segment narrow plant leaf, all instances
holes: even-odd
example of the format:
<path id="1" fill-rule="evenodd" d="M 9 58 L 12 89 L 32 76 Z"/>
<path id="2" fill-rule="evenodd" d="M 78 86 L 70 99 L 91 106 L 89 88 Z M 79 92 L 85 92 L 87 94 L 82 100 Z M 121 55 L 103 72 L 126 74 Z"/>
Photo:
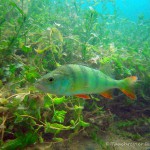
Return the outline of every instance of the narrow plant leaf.
<path id="1" fill-rule="evenodd" d="M 11 5 L 15 8 L 23 15 L 24 15 L 24 14 L 23 10 L 19 8 L 15 2 L 10 2 L 10 6 Z"/>

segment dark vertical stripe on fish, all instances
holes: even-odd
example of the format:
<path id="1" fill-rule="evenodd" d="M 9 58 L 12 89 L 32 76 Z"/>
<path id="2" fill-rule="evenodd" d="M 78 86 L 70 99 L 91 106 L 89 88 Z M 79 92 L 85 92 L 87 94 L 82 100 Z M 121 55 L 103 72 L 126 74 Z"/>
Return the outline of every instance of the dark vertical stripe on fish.
<path id="1" fill-rule="evenodd" d="M 75 88 L 75 86 L 77 82 L 77 78 L 76 73 L 74 69 L 74 67 L 73 69 L 71 65 L 68 65 L 65 69 L 72 77 L 72 86 L 73 84 L 72 88 Z"/>
<path id="2" fill-rule="evenodd" d="M 104 84 L 107 88 L 108 84 L 108 79 L 106 75 L 105 78 Z"/>
<path id="3" fill-rule="evenodd" d="M 99 75 L 98 70 L 92 69 L 93 77 L 94 81 L 93 79 L 93 85 L 95 86 L 92 88 L 96 90 L 98 88 L 99 82 Z"/>
<path id="4" fill-rule="evenodd" d="M 83 85 L 85 88 L 88 83 L 88 79 L 89 81 L 88 76 L 88 71 L 86 67 L 80 66 L 80 68 L 82 76 L 83 80 L 82 78 L 83 84 Z"/>

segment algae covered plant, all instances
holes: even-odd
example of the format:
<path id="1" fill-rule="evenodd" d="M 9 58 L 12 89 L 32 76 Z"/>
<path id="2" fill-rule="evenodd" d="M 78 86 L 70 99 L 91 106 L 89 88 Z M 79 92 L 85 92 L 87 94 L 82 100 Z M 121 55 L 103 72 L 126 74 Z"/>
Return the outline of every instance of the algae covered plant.
<path id="1" fill-rule="evenodd" d="M 148 149 L 150 145 L 149 141 L 150 137 L 150 4 L 149 0 L 80 0 L 6 0 L 0 0 L 0 149 L 5 150 L 36 149 L 40 145 L 48 145 L 44 149 L 77 150 L 75 149 L 92 150 L 108 150 L 120 148 L 125 149 L 122 143 L 127 143 L 128 149 L 136 145 L 135 149 Z M 76 144 L 77 139 L 81 145 Z M 128 144 L 128 143 L 138 143 L 136 144 Z M 55 80 L 57 84 L 53 84 Z"/>

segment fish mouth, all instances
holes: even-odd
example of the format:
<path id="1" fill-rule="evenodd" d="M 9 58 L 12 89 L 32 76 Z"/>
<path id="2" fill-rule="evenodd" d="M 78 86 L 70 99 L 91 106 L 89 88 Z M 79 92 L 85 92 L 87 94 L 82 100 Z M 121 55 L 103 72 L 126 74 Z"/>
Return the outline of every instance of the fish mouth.
<path id="1" fill-rule="evenodd" d="M 38 83 L 35 83 L 35 87 L 40 91 L 45 93 L 49 93 L 50 92 L 46 86 L 42 84 Z"/>
<path id="2" fill-rule="evenodd" d="M 42 84 L 36 83 L 35 82 L 35 87 L 40 90 L 43 91 L 44 91 L 44 86 L 40 85 Z"/>

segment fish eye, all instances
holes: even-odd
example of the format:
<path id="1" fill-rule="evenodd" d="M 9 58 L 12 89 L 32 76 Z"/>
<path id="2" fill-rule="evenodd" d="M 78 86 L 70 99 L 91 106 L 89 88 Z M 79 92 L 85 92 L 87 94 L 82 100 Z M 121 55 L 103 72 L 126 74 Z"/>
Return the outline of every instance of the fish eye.
<path id="1" fill-rule="evenodd" d="M 50 82 L 54 81 L 54 79 L 55 78 L 51 77 L 48 79 Z"/>

